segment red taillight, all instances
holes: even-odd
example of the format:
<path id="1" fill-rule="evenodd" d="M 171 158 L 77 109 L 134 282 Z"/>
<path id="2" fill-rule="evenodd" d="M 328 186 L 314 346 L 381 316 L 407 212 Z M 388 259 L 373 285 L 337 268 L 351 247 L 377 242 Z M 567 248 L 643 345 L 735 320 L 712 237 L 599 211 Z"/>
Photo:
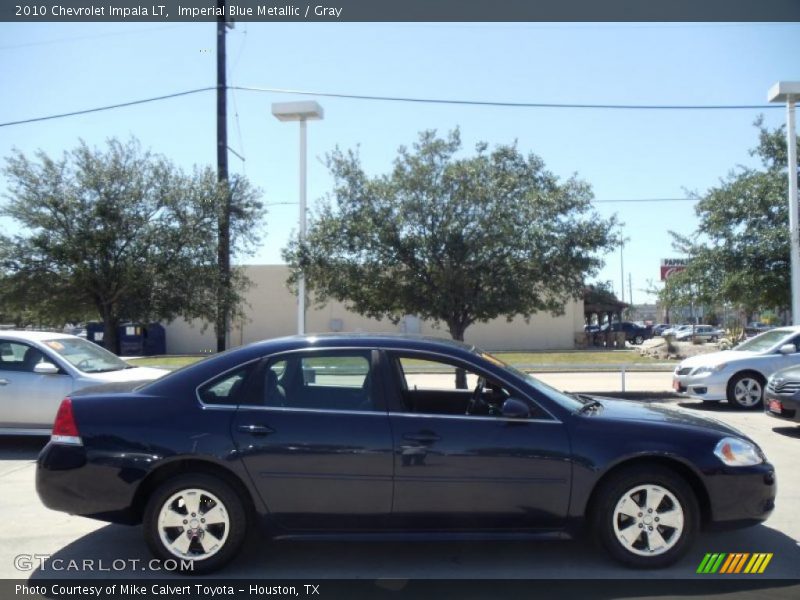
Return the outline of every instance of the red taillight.
<path id="1" fill-rule="evenodd" d="M 71 398 L 67 397 L 62 400 L 55 419 L 51 437 L 52 441 L 71 444 L 82 444 L 82 443 L 73 412 Z"/>

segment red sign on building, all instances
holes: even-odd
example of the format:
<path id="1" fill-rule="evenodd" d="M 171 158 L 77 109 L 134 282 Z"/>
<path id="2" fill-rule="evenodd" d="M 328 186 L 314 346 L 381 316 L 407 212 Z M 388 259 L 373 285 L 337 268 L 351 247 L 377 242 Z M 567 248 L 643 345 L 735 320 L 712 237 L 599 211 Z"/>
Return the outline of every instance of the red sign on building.
<path id="1" fill-rule="evenodd" d="M 660 271 L 661 277 L 661 281 L 664 281 L 676 273 L 685 270 L 688 263 L 688 259 L 679 259 L 662 259 Z"/>

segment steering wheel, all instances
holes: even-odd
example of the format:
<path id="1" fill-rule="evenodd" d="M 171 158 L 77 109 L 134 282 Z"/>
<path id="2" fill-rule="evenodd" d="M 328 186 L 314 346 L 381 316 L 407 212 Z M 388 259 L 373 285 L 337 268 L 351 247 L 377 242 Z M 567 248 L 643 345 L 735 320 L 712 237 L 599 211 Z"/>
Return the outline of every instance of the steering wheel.
<path id="1" fill-rule="evenodd" d="M 489 405 L 483 397 L 483 392 L 486 382 L 485 378 L 479 377 L 475 388 L 472 393 L 465 412 L 466 415 L 483 414 L 489 414 Z"/>
<path id="2" fill-rule="evenodd" d="M 91 363 L 89 359 L 83 359 L 77 363 L 76 367 L 80 370 L 84 370 L 84 369 L 89 367 Z"/>

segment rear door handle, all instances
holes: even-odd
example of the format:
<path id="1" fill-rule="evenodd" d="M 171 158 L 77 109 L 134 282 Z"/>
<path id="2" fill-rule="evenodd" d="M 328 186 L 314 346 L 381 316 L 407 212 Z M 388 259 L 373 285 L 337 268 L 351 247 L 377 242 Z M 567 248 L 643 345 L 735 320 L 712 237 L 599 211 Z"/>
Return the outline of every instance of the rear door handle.
<path id="1" fill-rule="evenodd" d="M 4 386 L 9 384 L 10 382 L 9 380 L 5 379 L 0 379 L 0 385 Z"/>
<path id="2" fill-rule="evenodd" d="M 248 425 L 239 425 L 237 428 L 239 432 L 246 433 L 257 436 L 268 435 L 275 432 L 275 430 L 267 426 L 261 425 L 250 424 Z"/>
<path id="3" fill-rule="evenodd" d="M 441 440 L 441 437 L 434 433 L 430 432 L 420 432 L 422 433 L 410 434 L 404 434 L 403 439 L 408 441 L 412 441 L 424 443 L 429 443 Z"/>

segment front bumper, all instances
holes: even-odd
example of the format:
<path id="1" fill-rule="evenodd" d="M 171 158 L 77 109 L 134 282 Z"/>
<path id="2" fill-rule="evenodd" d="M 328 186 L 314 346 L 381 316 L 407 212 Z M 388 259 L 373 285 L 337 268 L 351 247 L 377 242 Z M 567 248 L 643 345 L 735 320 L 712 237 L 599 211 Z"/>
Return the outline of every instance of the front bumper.
<path id="1" fill-rule="evenodd" d="M 748 467 L 724 467 L 706 478 L 706 487 L 709 497 L 711 513 L 710 524 L 711 528 L 726 529 L 744 527 L 761 523 L 769 517 L 774 509 L 777 486 L 774 468 L 769 462 Z"/>
<path id="2" fill-rule="evenodd" d="M 771 416 L 777 418 L 800 423 L 800 392 L 790 396 L 777 394 L 767 389 L 765 393 L 764 408 L 766 413 Z"/>
<path id="3" fill-rule="evenodd" d="M 673 388 L 677 393 L 707 401 L 721 401 L 726 399 L 727 393 L 728 376 L 726 373 L 718 372 L 701 375 L 693 375 L 691 374 L 679 375 L 677 369 L 673 376 Z"/>

